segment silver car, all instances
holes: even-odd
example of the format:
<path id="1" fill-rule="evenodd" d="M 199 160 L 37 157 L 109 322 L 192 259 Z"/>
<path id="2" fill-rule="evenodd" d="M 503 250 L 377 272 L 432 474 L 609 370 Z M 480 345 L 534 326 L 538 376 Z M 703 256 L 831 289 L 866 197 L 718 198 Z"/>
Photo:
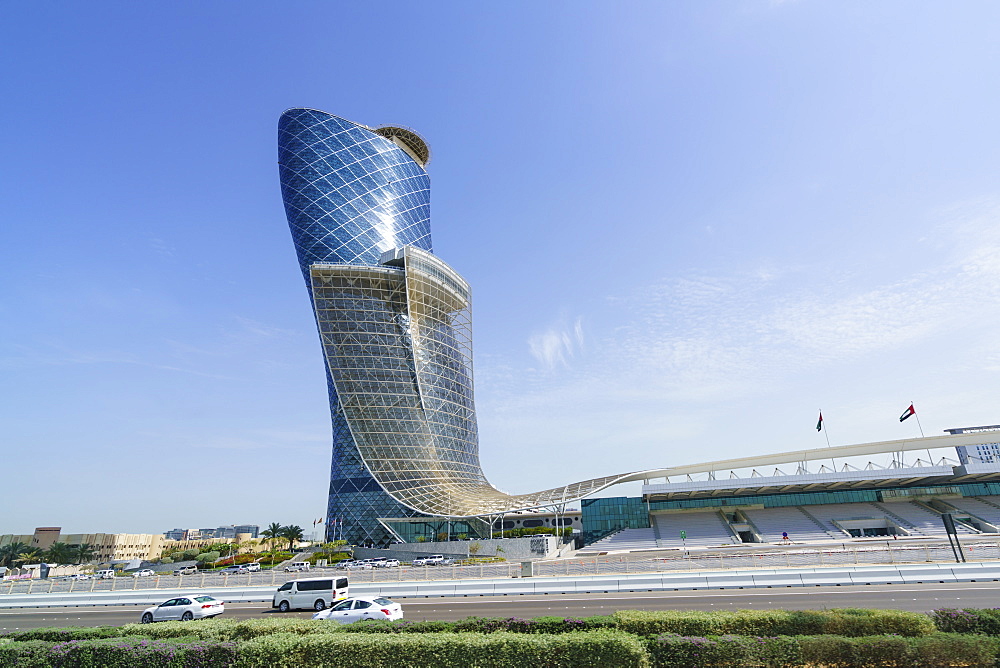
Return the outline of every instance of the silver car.
<path id="1" fill-rule="evenodd" d="M 344 623 L 369 620 L 396 620 L 404 618 L 401 605 L 387 598 L 377 597 L 355 597 L 345 599 L 337 603 L 329 609 L 315 613 L 311 619 L 316 620 L 323 620 Z"/>
<path id="2" fill-rule="evenodd" d="M 363 561 L 348 564 L 344 567 L 348 570 L 372 570 L 373 567 L 371 563 L 367 563 Z"/>
<path id="3" fill-rule="evenodd" d="M 141 623 L 148 623 L 173 620 L 188 621 L 200 618 L 216 617 L 224 612 L 224 602 L 206 594 L 192 594 L 170 599 L 159 605 L 145 609 L 140 618 Z"/>

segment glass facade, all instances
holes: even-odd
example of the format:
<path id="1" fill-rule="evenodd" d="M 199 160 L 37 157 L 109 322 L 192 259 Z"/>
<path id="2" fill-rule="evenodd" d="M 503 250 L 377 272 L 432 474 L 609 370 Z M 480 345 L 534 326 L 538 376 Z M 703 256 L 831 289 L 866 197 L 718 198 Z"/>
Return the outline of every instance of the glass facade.
<path id="1" fill-rule="evenodd" d="M 649 510 L 643 499 L 638 497 L 610 497 L 608 498 L 585 499 L 581 500 L 583 544 L 588 545 L 618 530 L 629 528 L 650 528 Z"/>
<path id="2" fill-rule="evenodd" d="M 318 263 L 379 266 L 382 252 L 407 244 L 431 251 L 429 177 L 407 152 L 392 141 L 363 126 L 318 110 L 290 109 L 280 116 L 278 132 L 279 175 L 286 214 L 302 273 L 312 291 L 311 265 Z M 376 518 L 410 516 L 417 514 L 388 495 L 374 479 L 361 459 L 327 366 L 328 387 L 333 427 L 333 451 L 326 523 L 326 540 L 336 536 L 355 544 L 385 544 L 391 536 Z"/>
<path id="3" fill-rule="evenodd" d="M 414 132 L 400 128 L 368 128 L 317 110 L 293 109 L 284 113 L 279 123 L 279 171 L 286 212 L 299 263 L 310 292 L 326 362 L 334 441 L 326 530 L 327 539 L 342 538 L 354 544 L 385 544 L 395 537 L 379 519 L 424 517 L 473 518 L 570 502 L 634 475 L 610 476 L 535 493 L 510 496 L 489 485 L 480 466 L 473 393 L 470 288 L 464 279 L 432 253 L 429 216 L 429 181 L 424 168 L 429 157 L 428 148 Z"/>

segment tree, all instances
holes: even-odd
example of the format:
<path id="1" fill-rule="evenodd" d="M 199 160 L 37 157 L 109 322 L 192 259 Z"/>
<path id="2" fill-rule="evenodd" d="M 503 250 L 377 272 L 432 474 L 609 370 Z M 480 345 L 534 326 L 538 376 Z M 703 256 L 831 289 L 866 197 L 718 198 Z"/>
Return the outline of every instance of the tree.
<path id="1" fill-rule="evenodd" d="M 54 542 L 45 553 L 45 560 L 58 564 L 68 564 L 74 559 L 74 549 L 68 544 L 64 542 Z"/>
<path id="2" fill-rule="evenodd" d="M 19 566 L 26 563 L 37 561 L 41 561 L 42 553 L 38 548 L 31 547 L 27 547 L 13 559 L 15 565 Z"/>
<path id="3" fill-rule="evenodd" d="M 289 551 L 293 551 L 295 543 L 301 541 L 304 536 L 303 529 L 297 525 L 290 525 L 281 527 L 279 537 L 289 541 Z"/>
<path id="4" fill-rule="evenodd" d="M 8 567 L 12 567 L 17 556 L 30 547 L 28 545 L 20 542 L 14 542 L 0 547 L 0 565 Z"/>
<path id="5" fill-rule="evenodd" d="M 220 552 L 216 552 L 206 552 L 198 555 L 196 560 L 200 564 L 209 563 L 213 563 L 218 560 L 221 556 Z"/>
<path id="6" fill-rule="evenodd" d="M 280 523 L 272 522 L 267 528 L 260 533 L 261 538 L 270 543 L 274 542 L 283 537 L 282 536 L 283 527 Z"/>
<path id="7" fill-rule="evenodd" d="M 73 556 L 76 564 L 80 564 L 84 562 L 88 562 L 93 559 L 96 553 L 95 546 L 85 543 L 75 546 Z"/>
<path id="8" fill-rule="evenodd" d="M 477 542 L 473 542 L 468 547 L 468 551 L 470 555 L 475 556 L 480 550 L 482 546 Z"/>

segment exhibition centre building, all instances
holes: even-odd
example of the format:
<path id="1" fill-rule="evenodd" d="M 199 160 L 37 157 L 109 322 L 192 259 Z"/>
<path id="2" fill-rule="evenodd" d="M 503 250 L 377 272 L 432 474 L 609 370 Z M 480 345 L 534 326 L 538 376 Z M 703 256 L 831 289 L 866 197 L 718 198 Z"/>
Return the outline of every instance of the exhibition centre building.
<path id="1" fill-rule="evenodd" d="M 489 484 L 480 464 L 473 386 L 470 285 L 432 251 L 427 146 L 415 132 L 396 126 L 371 128 L 320 111 L 298 108 L 283 112 L 279 124 L 279 168 L 282 194 L 292 237 L 314 311 L 325 360 L 333 428 L 333 454 L 326 523 L 326 539 L 343 538 L 354 544 L 385 544 L 434 532 L 440 521 L 461 522 L 465 534 L 487 536 L 519 512 L 552 508 L 551 525 L 566 525 L 566 504 L 579 503 L 584 540 L 599 546 L 667 547 L 684 530 L 686 544 L 761 543 L 793 537 L 827 539 L 874 535 L 916 535 L 937 531 L 941 512 L 955 512 L 969 532 L 997 532 L 1000 525 L 1000 458 L 993 455 L 1000 428 L 973 428 L 935 437 L 811 450 L 607 476 L 527 494 L 507 495 Z M 644 480 L 642 498 L 586 499 L 613 484 Z"/>

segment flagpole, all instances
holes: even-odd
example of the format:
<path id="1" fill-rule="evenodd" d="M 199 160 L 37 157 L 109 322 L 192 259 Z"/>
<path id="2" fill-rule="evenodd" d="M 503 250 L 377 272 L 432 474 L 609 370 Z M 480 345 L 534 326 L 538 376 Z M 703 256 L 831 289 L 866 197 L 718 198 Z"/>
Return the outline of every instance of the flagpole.
<path id="1" fill-rule="evenodd" d="M 922 439 L 924 437 L 924 433 L 922 429 L 922 426 L 920 422 L 919 415 L 914 408 L 914 413 L 913 413 L 917 420 L 919 430 L 920 430 L 921 435 Z M 911 406 L 915 405 L 914 404 L 911 400 Z"/>
<path id="2" fill-rule="evenodd" d="M 821 427 L 827 442 L 828 448 L 831 447 L 828 431 L 826 427 L 825 420 L 822 419 L 822 411 L 820 408 L 820 417 L 821 415 L 820 425 Z M 833 466 L 833 470 L 836 474 L 836 466 L 835 459 L 831 456 L 831 462 Z"/>

